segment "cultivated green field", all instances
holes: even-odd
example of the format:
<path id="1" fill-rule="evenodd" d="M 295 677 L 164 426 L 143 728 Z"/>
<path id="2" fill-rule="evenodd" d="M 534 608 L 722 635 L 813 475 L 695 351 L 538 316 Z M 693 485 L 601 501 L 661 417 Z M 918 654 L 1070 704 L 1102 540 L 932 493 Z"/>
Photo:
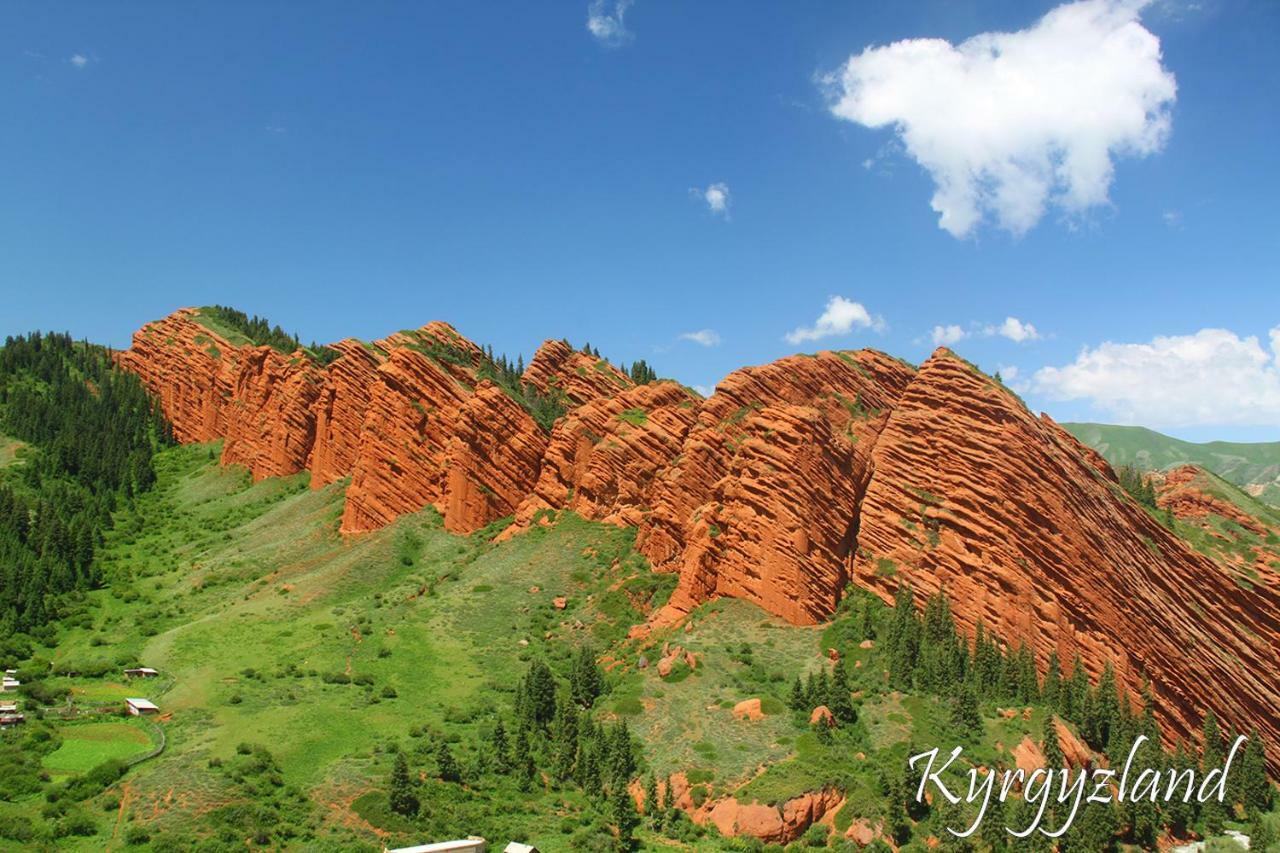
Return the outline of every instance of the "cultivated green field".
<path id="1" fill-rule="evenodd" d="M 103 722 L 71 725 L 62 728 L 62 744 L 53 752 L 43 758 L 44 766 L 55 773 L 72 774 L 83 773 L 110 759 L 126 760 L 137 755 L 148 752 L 153 746 L 153 740 L 149 733 L 139 724 L 128 722 Z"/>

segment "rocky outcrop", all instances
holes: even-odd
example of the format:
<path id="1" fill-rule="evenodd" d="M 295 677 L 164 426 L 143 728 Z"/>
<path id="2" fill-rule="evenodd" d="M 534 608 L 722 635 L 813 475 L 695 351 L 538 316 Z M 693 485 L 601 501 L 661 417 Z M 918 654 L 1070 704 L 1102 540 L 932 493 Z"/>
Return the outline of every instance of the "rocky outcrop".
<path id="1" fill-rule="evenodd" d="M 319 395 L 323 381 L 321 371 L 310 359 L 300 353 L 286 356 L 267 346 L 240 348 L 230 398 L 223 410 L 224 436 L 223 464 L 242 464 L 250 470 L 255 480 L 297 473 L 305 469 L 314 439 L 315 415 L 312 407 Z"/>
<path id="2" fill-rule="evenodd" d="M 443 360 L 429 354 L 430 348 L 421 343 L 392 349 L 386 361 L 377 368 L 378 379 L 372 389 L 340 527 L 345 534 L 375 530 L 404 515 L 444 501 L 447 482 L 446 455 L 464 405 L 474 391 L 475 372 L 465 360 Z M 438 342 L 434 335 L 427 340 Z"/>
<path id="3" fill-rule="evenodd" d="M 134 334 L 131 348 L 116 354 L 117 363 L 138 375 L 143 383 L 158 399 L 178 441 L 186 443 L 213 441 L 225 435 L 224 408 L 231 396 L 239 359 L 238 348 L 197 321 L 198 312 L 194 309 L 182 309 L 167 317 L 145 325 Z"/>
<path id="4" fill-rule="evenodd" d="M 541 345 L 521 378 L 544 394 L 560 393 L 572 407 L 598 399 L 612 396 L 633 386 L 630 378 L 604 359 L 573 349 L 563 340 L 547 340 Z"/>
<path id="5" fill-rule="evenodd" d="M 569 412 L 554 427 L 536 486 L 520 504 L 510 534 L 528 526 L 542 509 L 568 509 L 585 518 L 613 524 L 635 526 L 641 522 L 649 504 L 652 484 L 659 471 L 679 452 L 682 441 L 696 417 L 699 399 L 677 383 L 664 381 L 634 387 L 614 396 L 590 401 Z"/>
<path id="6" fill-rule="evenodd" d="M 641 526 L 637 544 L 659 571 L 679 571 L 679 587 L 655 621 L 669 622 L 710 597 L 725 595 L 750 599 L 771 612 L 802 624 L 816 622 L 831 614 L 848 579 L 849 557 L 856 532 L 856 506 L 870 473 L 870 451 L 888 413 L 915 373 L 910 367 L 881 353 L 866 350 L 789 357 L 768 365 L 740 370 L 727 377 L 700 409 L 677 457 L 658 477 L 653 488 L 653 510 Z"/>
<path id="7" fill-rule="evenodd" d="M 924 364 L 891 413 L 872 451 L 872 476 L 861 504 L 853 580 L 889 600 L 900 584 L 911 583 L 919 601 L 945 587 L 960 627 L 971 634 L 979 620 L 1011 642 L 1027 641 L 1043 669 L 1052 650 L 1068 661 L 1078 652 L 1093 678 L 1112 660 L 1125 684 L 1135 692 L 1144 673 L 1151 680 L 1166 735 L 1190 737 L 1208 706 L 1238 727 L 1258 726 L 1269 741 L 1280 737 L 1280 688 L 1270 676 L 1280 642 L 1280 595 L 1273 586 L 1242 590 L 1210 560 L 1194 552 L 1107 479 L 1052 425 L 1031 415 L 1012 394 L 948 351 L 939 350 Z"/>
<path id="8" fill-rule="evenodd" d="M 523 379 L 567 408 L 548 437 L 503 387 L 481 349 L 443 322 L 397 333 L 375 344 L 343 341 L 331 365 L 231 340 L 206 326 L 197 310 L 186 309 L 141 329 L 118 361 L 156 394 L 180 441 L 225 440 L 223 461 L 242 463 L 258 478 L 310 469 L 316 487 L 350 476 L 341 528 L 354 535 L 430 505 L 440 509 L 450 530 L 467 533 L 514 512 L 517 531 L 535 522 L 541 510 L 570 510 L 588 518 L 637 528 L 637 545 L 657 571 L 679 573 L 676 591 L 651 624 L 671 623 L 717 595 L 743 598 L 797 624 L 826 620 L 851 581 L 890 601 L 900 585 L 911 583 L 918 603 L 945 587 L 959 628 L 971 635 L 979 621 L 1008 642 L 1027 642 L 1042 670 L 1054 650 L 1065 663 L 1078 653 L 1094 678 L 1110 660 L 1128 689 L 1149 677 L 1167 736 L 1193 738 L 1203 712 L 1211 707 L 1228 727 L 1257 728 L 1271 744 L 1280 743 L 1280 688 L 1272 677 L 1280 641 L 1280 582 L 1265 544 L 1275 529 L 1182 469 L 1170 473 L 1158 491 L 1160 506 L 1184 522 L 1201 519 L 1206 542 L 1227 528 L 1262 543 L 1252 563 L 1201 555 L 1122 491 L 1109 465 L 1045 416 L 1034 417 L 1006 387 L 941 349 L 918 370 L 876 351 L 822 352 L 735 371 L 704 401 L 670 381 L 638 386 L 605 362 L 553 340 L 543 344 Z M 679 651 L 657 661 L 659 670 L 698 661 Z M 1224 540 L 1225 553 L 1240 553 L 1238 538 Z"/>
<path id="9" fill-rule="evenodd" d="M 368 410 L 373 386 L 378 380 L 378 368 L 386 358 L 385 351 L 380 346 L 349 339 L 330 346 L 341 354 L 325 371 L 323 383 L 313 407 L 315 415 L 315 438 L 308 465 L 311 472 L 311 487 L 318 488 L 348 476 L 353 472 L 359 454 L 361 433 Z"/>
<path id="10" fill-rule="evenodd" d="M 446 529 L 463 533 L 475 530 L 498 518 L 512 514 L 518 502 L 533 488 L 548 439 L 530 415 L 507 394 L 491 382 L 483 381 L 459 410 L 445 460 L 446 471 L 444 520 Z"/>

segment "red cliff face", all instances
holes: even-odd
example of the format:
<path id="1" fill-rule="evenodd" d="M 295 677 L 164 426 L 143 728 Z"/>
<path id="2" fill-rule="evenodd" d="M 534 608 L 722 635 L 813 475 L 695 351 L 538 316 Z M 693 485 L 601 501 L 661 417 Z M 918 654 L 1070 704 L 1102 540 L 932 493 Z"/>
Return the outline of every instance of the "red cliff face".
<path id="1" fill-rule="evenodd" d="M 372 388 L 377 381 L 377 370 L 385 359 L 385 351 L 376 345 L 368 345 L 355 340 L 346 340 L 330 346 L 342 354 L 325 369 L 324 380 L 313 406 L 315 417 L 315 437 L 308 466 L 312 472 L 311 487 L 318 488 L 350 475 L 354 469 L 360 446 L 360 437 L 369 406 Z"/>
<path id="2" fill-rule="evenodd" d="M 134 334 L 131 349 L 116 354 L 118 364 L 138 375 L 143 383 L 158 399 L 173 428 L 175 436 L 181 442 L 200 442 L 217 440 L 225 434 L 223 409 L 231 395 L 239 352 L 235 346 L 197 322 L 195 309 L 182 309 L 162 320 L 147 324 Z"/>
<path id="3" fill-rule="evenodd" d="M 532 385 L 544 394 L 549 393 L 554 389 L 562 393 L 573 407 L 596 399 L 612 396 L 633 386 L 631 379 L 605 360 L 573 349 L 561 340 L 546 340 L 538 350 L 522 377 L 524 381 Z"/>
<path id="4" fill-rule="evenodd" d="M 1051 650 L 1068 662 L 1077 651 L 1095 678 L 1109 659 L 1116 663 L 1119 675 L 1136 692 L 1142 673 L 1151 679 L 1167 734 L 1186 736 L 1195 730 L 1209 699 L 1216 713 L 1242 728 L 1257 724 L 1272 743 L 1280 734 L 1280 689 L 1273 677 L 1280 638 L 1280 595 L 1273 586 L 1245 592 L 1213 562 L 1194 552 L 1123 493 L 1053 423 L 1033 417 L 1010 393 L 947 351 L 939 350 L 921 369 L 894 408 L 872 451 L 872 476 L 861 504 L 854 580 L 888 600 L 901 582 L 911 583 L 919 600 L 945 586 L 959 624 L 971 634 L 979 619 L 1009 641 L 1026 640 L 1043 670 Z"/>
<path id="5" fill-rule="evenodd" d="M 479 348 L 458 344 L 452 328 L 439 323 L 415 333 L 401 333 L 382 342 L 392 350 L 386 361 L 378 367 L 361 433 L 341 527 L 346 534 L 375 530 L 403 515 L 443 501 L 446 485 L 445 457 L 461 411 L 474 391 Z"/>
<path id="6" fill-rule="evenodd" d="M 520 500 L 534 487 L 548 439 L 532 417 L 505 392 L 491 382 L 484 381 L 459 411 L 447 452 L 444 520 L 446 529 L 456 532 L 471 532 L 496 519 L 512 514 Z"/>
<path id="7" fill-rule="evenodd" d="M 804 624 L 829 616 L 847 579 L 855 507 L 869 473 L 870 449 L 887 413 L 914 374 L 910 367 L 878 352 L 865 351 L 789 357 L 765 366 L 743 369 L 727 377 L 700 409 L 677 457 L 659 476 L 653 488 L 653 510 L 641 526 L 637 544 L 659 571 L 679 571 L 682 577 L 670 604 L 659 616 L 660 622 L 678 617 L 699 602 L 721 593 L 749 598 L 774 613 Z"/>
<path id="8" fill-rule="evenodd" d="M 1027 641 L 1043 671 L 1052 650 L 1066 663 L 1078 652 L 1095 678 L 1109 660 L 1130 689 L 1149 677 L 1169 735 L 1188 736 L 1209 706 L 1229 725 L 1259 729 L 1271 743 L 1280 743 L 1280 687 L 1274 679 L 1280 636 L 1280 587 L 1266 555 L 1249 565 L 1199 554 L 1121 491 L 1111 467 L 1046 417 L 1033 417 L 1007 389 L 943 349 L 918 369 L 870 350 L 790 357 L 732 373 L 705 402 L 669 381 L 638 386 L 608 364 L 554 341 L 543 344 L 524 378 L 546 394 L 558 388 L 569 408 L 547 437 L 518 402 L 483 377 L 496 376 L 481 350 L 443 322 L 400 333 L 372 345 L 349 341 L 334 346 L 343 355 L 327 367 L 260 347 L 235 345 L 202 325 L 189 308 L 141 329 L 118 361 L 155 392 L 180 441 L 225 440 L 224 461 L 246 464 L 258 478 L 311 468 L 314 486 L 350 477 L 341 529 L 349 534 L 372 530 L 431 504 L 440 509 L 450 530 L 467 533 L 514 512 L 518 533 L 544 509 L 568 509 L 591 519 L 638 527 L 637 546 L 659 571 L 680 573 L 677 590 L 654 622 L 674 621 L 705 600 L 724 595 L 745 598 L 795 623 L 810 624 L 829 617 L 848 582 L 856 583 L 889 600 L 904 581 L 914 586 L 918 603 L 944 586 L 960 627 L 971 634 L 980 620 L 1008 642 Z M 1273 531 L 1190 473 L 1174 471 L 1161 486 L 1159 505 L 1211 535 L 1229 521 L 1257 541 Z M 1228 558 L 1240 543 L 1226 538 Z"/>
<path id="9" fill-rule="evenodd" d="M 321 370 L 304 355 L 285 356 L 267 346 L 241 348 L 230 398 L 223 410 L 225 443 L 222 460 L 224 464 L 242 464 L 250 470 L 255 480 L 267 477 L 288 475 L 304 470 L 312 447 L 315 424 L 313 405 L 319 394 L 323 382 Z"/>
<path id="10" fill-rule="evenodd" d="M 568 509 L 585 518 L 614 524 L 635 526 L 640 523 L 649 504 L 651 487 L 659 470 L 677 454 L 686 433 L 694 421 L 700 399 L 675 382 L 657 382 L 631 388 L 615 396 L 591 401 L 570 412 L 555 425 L 542 465 L 542 472 L 533 490 L 519 505 L 512 533 L 529 525 L 540 509 Z"/>

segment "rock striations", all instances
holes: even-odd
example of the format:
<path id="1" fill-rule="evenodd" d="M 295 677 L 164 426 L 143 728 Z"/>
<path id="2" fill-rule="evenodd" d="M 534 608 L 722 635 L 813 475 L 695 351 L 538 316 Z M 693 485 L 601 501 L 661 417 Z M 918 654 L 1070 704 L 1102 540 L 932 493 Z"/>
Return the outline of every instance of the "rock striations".
<path id="1" fill-rule="evenodd" d="M 132 347 L 117 358 L 156 394 L 180 441 L 224 440 L 224 462 L 244 464 L 257 478 L 310 470 L 315 488 L 349 477 L 341 530 L 351 534 L 378 529 L 404 514 L 434 505 L 451 531 L 470 532 L 514 514 L 507 537 L 568 510 L 595 521 L 637 527 L 637 545 L 657 571 L 679 573 L 676 590 L 650 627 L 676 622 L 700 603 L 719 596 L 742 597 L 799 625 L 827 619 L 851 582 L 890 600 L 902 583 L 911 583 L 919 601 L 945 587 L 959 625 L 971 634 L 980 621 L 1007 641 L 1028 643 L 1043 671 L 1052 652 L 1067 662 L 1077 654 L 1095 677 L 1109 660 L 1131 691 L 1150 678 L 1168 735 L 1187 738 L 1209 706 L 1230 726 L 1259 728 L 1271 743 L 1280 743 L 1280 687 L 1273 678 L 1280 644 L 1280 594 L 1274 572 L 1255 572 L 1251 583 L 1193 548 L 1121 489 L 1109 465 L 1044 416 L 1034 417 L 1010 391 L 943 348 L 917 369 L 876 351 L 822 352 L 735 371 L 705 401 L 672 381 L 637 385 L 609 363 L 558 341 L 546 341 L 522 376 L 524 387 L 565 410 L 548 434 L 500 379 L 481 349 L 441 322 L 370 344 L 347 340 L 332 347 L 341 355 L 323 368 L 307 355 L 233 343 L 206 326 L 198 310 L 184 309 L 135 333 Z M 1190 475 L 1174 473 L 1159 500 L 1179 518 L 1208 514 L 1244 524 L 1230 508 L 1188 489 Z"/>

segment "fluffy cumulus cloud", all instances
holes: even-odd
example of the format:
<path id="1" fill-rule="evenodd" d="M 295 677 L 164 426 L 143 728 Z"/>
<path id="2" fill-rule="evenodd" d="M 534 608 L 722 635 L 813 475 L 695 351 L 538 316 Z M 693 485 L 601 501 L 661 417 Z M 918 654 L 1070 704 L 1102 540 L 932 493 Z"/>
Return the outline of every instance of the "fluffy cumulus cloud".
<path id="1" fill-rule="evenodd" d="M 1018 343 L 1030 341 L 1039 339 L 1040 335 L 1035 326 L 1028 322 L 1024 322 L 1015 317 L 1009 316 L 1001 324 L 987 326 L 984 330 L 984 334 L 991 336 L 997 335 Z"/>
<path id="2" fill-rule="evenodd" d="M 1243 337 L 1225 329 L 1204 329 L 1189 335 L 1156 337 L 1148 343 L 1106 343 L 1082 350 L 1073 362 L 1061 367 L 1045 367 L 1034 373 L 1033 389 L 1055 400 L 1084 400 L 1124 423 L 1140 423 L 1157 427 L 1241 425 L 1273 426 L 1280 422 L 1280 325 L 1269 331 L 1269 347 L 1254 336 Z"/>
<path id="3" fill-rule="evenodd" d="M 988 214 L 1010 232 L 1021 235 L 1037 223 L 1051 204 L 1072 217 L 1107 202 L 1115 154 L 1146 155 L 1161 150 L 1171 127 L 1170 109 L 1176 97 L 1175 77 L 1162 66 L 1159 40 L 1138 21 L 1145 0 L 1085 0 L 1056 7 L 1027 30 L 981 34 L 955 45 L 937 38 L 918 38 L 867 48 L 823 79 L 830 91 L 833 115 L 871 128 L 893 127 L 908 155 L 928 171 L 937 186 L 931 202 L 942 228 L 957 237 L 969 235 Z"/>
<path id="4" fill-rule="evenodd" d="M 715 330 L 709 329 L 704 329 L 696 331 L 688 332 L 679 335 L 681 339 L 693 342 L 705 347 L 712 347 L 718 345 L 721 341 L 721 337 Z"/>
<path id="5" fill-rule="evenodd" d="M 938 325 L 933 328 L 931 336 L 934 346 L 950 346 L 966 338 L 967 334 L 961 326 L 952 324 L 944 326 Z"/>
<path id="6" fill-rule="evenodd" d="M 722 182 L 712 184 L 704 189 L 695 188 L 690 192 L 706 204 L 708 209 L 712 214 L 728 218 L 731 201 L 731 194 L 728 185 Z"/>
<path id="7" fill-rule="evenodd" d="M 598 42 L 609 47 L 618 47 L 630 40 L 633 35 L 626 29 L 624 17 L 633 0 L 616 0 L 611 4 L 604 0 L 593 0 L 588 8 L 587 29 Z"/>
<path id="8" fill-rule="evenodd" d="M 784 335 L 786 342 L 794 345 L 809 341 L 814 341 L 830 337 L 848 334 L 856 330 L 869 328 L 878 331 L 883 330 L 885 323 L 879 316 L 872 316 L 862 304 L 849 300 L 842 296 L 833 296 L 828 301 L 823 312 L 812 326 L 799 327 Z"/>
<path id="9" fill-rule="evenodd" d="M 78 69 L 82 69 L 86 67 L 90 60 L 86 55 L 77 53 L 72 55 L 67 61 L 74 67 Z"/>

